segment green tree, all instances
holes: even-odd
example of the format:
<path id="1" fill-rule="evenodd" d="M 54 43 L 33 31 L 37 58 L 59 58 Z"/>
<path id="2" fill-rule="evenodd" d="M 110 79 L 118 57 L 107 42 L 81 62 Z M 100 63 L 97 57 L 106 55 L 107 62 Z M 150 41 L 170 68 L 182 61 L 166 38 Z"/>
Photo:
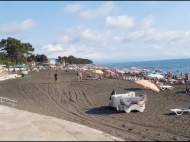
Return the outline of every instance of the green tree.
<path id="1" fill-rule="evenodd" d="M 37 62 L 44 63 L 48 61 L 48 60 L 47 56 L 43 54 L 41 55 L 37 54 L 35 58 L 36 63 Z"/>
<path id="2" fill-rule="evenodd" d="M 34 49 L 30 43 L 21 43 L 21 41 L 14 38 L 9 37 L 6 39 L 2 39 L 0 43 L 0 50 L 6 54 L 6 57 L 9 57 L 11 61 L 11 62 L 22 63 L 26 62 L 26 60 L 27 56 L 31 54 L 34 50 Z"/>
<path id="3" fill-rule="evenodd" d="M 75 63 L 76 58 L 74 56 L 70 55 L 68 58 L 70 64 Z"/>
<path id="4" fill-rule="evenodd" d="M 30 62 L 35 61 L 36 56 L 34 55 L 36 54 L 29 54 L 31 55 L 27 57 L 27 61 Z"/>
<path id="5" fill-rule="evenodd" d="M 64 56 L 62 57 L 58 56 L 57 62 L 58 61 L 62 62 L 60 61 L 64 59 L 65 63 L 72 64 L 72 63 L 75 64 L 89 64 L 93 63 L 91 60 L 87 59 L 77 58 L 71 55 L 68 57 Z"/>
<path id="6" fill-rule="evenodd" d="M 64 61 L 65 59 L 65 63 L 69 63 L 68 57 L 64 56 L 63 57 Z"/>
<path id="7" fill-rule="evenodd" d="M 33 59 L 34 54 L 31 53 L 35 50 L 34 49 L 30 43 L 22 43 L 23 49 L 24 54 L 25 52 L 26 62 L 28 62 L 28 57 L 29 59 L 30 62 L 30 59 Z M 32 56 L 32 57 L 31 58 L 31 56 Z"/>

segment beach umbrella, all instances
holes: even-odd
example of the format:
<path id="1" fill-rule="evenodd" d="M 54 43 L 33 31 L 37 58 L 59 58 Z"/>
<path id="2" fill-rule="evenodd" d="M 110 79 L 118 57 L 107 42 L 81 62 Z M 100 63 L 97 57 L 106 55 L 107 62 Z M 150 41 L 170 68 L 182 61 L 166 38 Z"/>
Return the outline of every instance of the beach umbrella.
<path id="1" fill-rule="evenodd" d="M 109 73 L 113 72 L 110 70 L 104 70 L 104 72 Z"/>
<path id="2" fill-rule="evenodd" d="M 134 83 L 143 87 L 147 89 L 150 89 L 156 92 L 159 92 L 160 91 L 156 85 L 146 80 L 137 80 L 139 81 L 134 81 Z"/>
<path id="3" fill-rule="evenodd" d="M 115 72 L 110 72 L 110 75 L 113 75 L 111 76 L 115 75 Z"/>
<path id="4" fill-rule="evenodd" d="M 104 73 L 100 70 L 94 70 L 93 73 L 98 74 L 102 74 Z"/>
<path id="5" fill-rule="evenodd" d="M 124 74 L 126 72 L 122 71 L 121 72 L 120 70 L 116 72 L 119 73 Z"/>

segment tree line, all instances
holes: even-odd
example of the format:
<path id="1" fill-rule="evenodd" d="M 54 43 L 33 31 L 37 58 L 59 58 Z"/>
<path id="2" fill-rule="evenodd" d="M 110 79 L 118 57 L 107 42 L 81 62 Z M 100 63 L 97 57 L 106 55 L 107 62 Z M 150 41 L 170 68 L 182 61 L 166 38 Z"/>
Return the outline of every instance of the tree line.
<path id="1" fill-rule="evenodd" d="M 41 55 L 37 54 L 36 55 L 34 54 L 33 53 L 35 49 L 30 43 L 23 43 L 19 40 L 14 38 L 9 37 L 6 39 L 1 39 L 0 44 L 0 63 L 8 65 L 12 65 L 22 63 L 32 62 L 33 61 L 43 63 L 47 63 L 48 61 L 48 59 L 46 55 L 42 54 Z M 88 59 L 76 58 L 72 55 L 67 57 L 65 56 L 62 57 L 58 56 L 59 57 L 55 60 L 58 61 L 61 63 L 66 62 L 64 63 L 73 64 L 89 64 L 93 63 L 92 61 Z"/>
<path id="2" fill-rule="evenodd" d="M 77 58 L 71 55 L 67 57 L 66 56 L 60 57 L 62 56 L 58 56 L 58 58 L 56 60 L 60 62 L 62 64 L 64 62 L 70 64 L 92 64 L 93 62 L 91 60 L 87 59 Z"/>

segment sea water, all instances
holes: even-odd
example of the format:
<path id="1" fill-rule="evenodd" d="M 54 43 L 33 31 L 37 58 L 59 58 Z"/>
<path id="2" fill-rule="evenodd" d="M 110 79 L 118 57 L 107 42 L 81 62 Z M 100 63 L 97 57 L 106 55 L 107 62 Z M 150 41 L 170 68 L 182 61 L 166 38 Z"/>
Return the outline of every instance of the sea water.
<path id="1" fill-rule="evenodd" d="M 157 69 L 158 69 L 162 70 L 166 72 L 171 72 L 175 75 L 180 75 L 182 73 L 184 74 L 190 71 L 190 58 L 186 59 L 174 59 L 168 60 L 150 61 L 146 61 L 134 62 L 130 62 L 116 63 L 102 64 L 103 67 L 108 67 L 110 69 L 116 68 L 122 70 L 124 68 L 131 70 L 131 67 L 135 67 L 141 69 L 149 69 L 150 73 L 151 72 Z"/>

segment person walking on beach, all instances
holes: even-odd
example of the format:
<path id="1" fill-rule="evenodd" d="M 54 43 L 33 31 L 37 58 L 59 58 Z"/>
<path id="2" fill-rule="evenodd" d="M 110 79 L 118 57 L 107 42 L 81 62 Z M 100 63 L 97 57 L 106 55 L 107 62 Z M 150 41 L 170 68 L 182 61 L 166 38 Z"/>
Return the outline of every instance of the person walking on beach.
<path id="1" fill-rule="evenodd" d="M 53 82 L 57 84 L 57 75 L 58 77 L 57 73 L 57 69 L 54 75 L 55 81 Z"/>

